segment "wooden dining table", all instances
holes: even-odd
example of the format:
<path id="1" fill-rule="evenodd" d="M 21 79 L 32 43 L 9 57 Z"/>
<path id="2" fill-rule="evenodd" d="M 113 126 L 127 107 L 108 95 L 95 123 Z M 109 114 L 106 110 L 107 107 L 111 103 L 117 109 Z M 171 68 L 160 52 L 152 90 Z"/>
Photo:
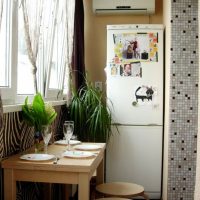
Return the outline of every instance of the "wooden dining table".
<path id="1" fill-rule="evenodd" d="M 78 200 L 89 200 L 90 192 L 90 181 L 92 176 L 96 171 L 96 180 L 97 184 L 104 183 L 104 163 L 105 143 L 91 143 L 100 145 L 100 148 L 92 151 L 93 155 L 89 157 L 83 158 L 74 158 L 62 156 L 64 151 L 66 150 L 66 145 L 61 145 L 53 144 L 48 146 L 48 153 L 60 158 L 56 163 L 55 157 L 49 160 L 41 161 L 36 161 L 22 160 L 20 157 L 34 152 L 32 148 L 22 153 L 17 154 L 10 157 L 6 159 L 2 162 L 2 166 L 4 170 L 4 200 L 16 200 L 16 182 L 19 181 L 37 182 L 50 183 L 73 184 L 78 184 Z M 73 151 L 73 145 L 70 150 Z M 88 144 L 87 142 L 82 144 Z"/>

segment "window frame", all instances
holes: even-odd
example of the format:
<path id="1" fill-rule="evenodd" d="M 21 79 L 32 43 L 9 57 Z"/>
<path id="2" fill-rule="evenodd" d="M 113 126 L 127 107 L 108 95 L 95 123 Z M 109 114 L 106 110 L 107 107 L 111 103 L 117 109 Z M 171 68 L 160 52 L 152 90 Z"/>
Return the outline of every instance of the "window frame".
<path id="1" fill-rule="evenodd" d="M 7 45 L 9 48 L 7 60 L 7 67 L 9 67 L 9 83 L 8 81 L 9 86 L 7 87 L 1 87 L 1 93 L 3 104 L 15 104 L 16 94 L 15 92 L 17 88 L 17 81 L 16 76 L 17 72 L 16 65 L 15 65 L 17 60 L 16 47 L 17 43 L 16 36 L 15 34 L 12 34 L 14 29 L 15 31 L 17 27 L 17 23 L 18 23 L 16 18 L 17 14 L 16 9 L 17 5 L 16 1 L 8 0 L 3 0 L 6 1 L 9 5 L 5 8 L 9 9 L 5 12 L 8 12 L 9 18 L 8 22 L 9 26 L 8 32 Z"/>
<path id="2" fill-rule="evenodd" d="M 46 81 L 45 94 L 45 98 L 49 99 L 53 99 L 53 100 L 57 99 L 58 100 L 63 99 L 64 95 L 63 96 L 64 85 L 63 83 L 65 78 L 66 68 L 68 66 L 64 65 L 63 64 L 61 71 L 60 69 L 60 74 L 58 74 L 58 80 L 57 86 L 58 84 L 58 88 L 50 88 L 51 68 L 53 63 L 52 60 L 53 55 L 53 51 L 51 51 L 50 56 L 48 62 L 49 64 L 47 68 L 47 76 Z M 58 17 L 59 1 L 57 1 L 57 3 L 55 11 L 54 22 L 53 20 L 54 28 L 56 25 L 58 20 L 57 17 Z M 54 30 L 52 32 L 51 45 L 51 49 L 53 49 L 55 38 L 55 27 Z"/>
<path id="3" fill-rule="evenodd" d="M 10 68 L 9 87 L 0 87 L 3 104 L 4 105 L 12 105 L 19 104 L 23 103 L 26 97 L 28 96 L 30 100 L 32 99 L 34 95 L 28 95 L 26 94 L 22 95 L 18 95 L 17 92 L 17 84 L 18 62 L 18 31 L 12 31 L 14 30 L 18 30 L 18 16 L 19 2 L 21 1 L 15 0 L 16 1 L 10 0 L 4 0 L 10 2 L 9 14 L 10 18 L 10 29 L 9 27 L 10 32 L 8 33 L 9 37 L 9 59 L 8 57 L 9 63 L 8 61 Z M 63 91 L 66 68 L 66 64 L 60 72 L 58 87 L 57 89 L 53 89 L 49 88 L 50 78 L 51 69 L 51 65 L 50 64 L 46 70 L 47 71 L 46 84 L 45 86 L 44 84 L 44 69 L 39 69 L 37 73 L 37 77 L 38 87 L 40 91 L 40 92 L 47 101 L 50 100 L 52 101 L 61 100 L 64 98 Z M 44 97 L 44 93 L 45 91 L 45 95 Z M 65 73 L 60 73 L 63 72 Z"/>

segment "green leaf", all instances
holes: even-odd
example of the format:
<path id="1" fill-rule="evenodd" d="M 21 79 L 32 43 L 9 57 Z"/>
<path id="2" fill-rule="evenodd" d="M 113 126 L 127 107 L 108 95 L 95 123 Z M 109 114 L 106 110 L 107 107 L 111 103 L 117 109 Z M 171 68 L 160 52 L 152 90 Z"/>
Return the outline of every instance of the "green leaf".
<path id="1" fill-rule="evenodd" d="M 46 107 L 42 97 L 40 93 L 37 93 L 34 97 L 32 104 L 28 104 L 28 97 L 26 97 L 24 104 L 22 107 L 22 114 L 23 118 L 28 125 L 33 126 L 35 127 L 35 131 L 40 131 L 42 127 L 42 125 L 47 125 L 52 123 L 55 119 L 57 115 L 57 114 L 53 108 L 52 106 L 48 105 L 46 109 Z"/>
<path id="2" fill-rule="evenodd" d="M 104 97 L 103 93 L 96 89 L 94 86 L 87 78 L 85 78 L 86 82 L 86 85 L 78 90 L 73 89 L 73 96 L 70 107 L 70 119 L 74 121 L 75 125 L 75 131 L 77 135 L 78 135 L 80 140 L 85 141 L 89 141 L 106 142 L 108 141 L 111 134 L 111 114 L 110 110 L 107 106 L 106 102 L 103 97 Z"/>

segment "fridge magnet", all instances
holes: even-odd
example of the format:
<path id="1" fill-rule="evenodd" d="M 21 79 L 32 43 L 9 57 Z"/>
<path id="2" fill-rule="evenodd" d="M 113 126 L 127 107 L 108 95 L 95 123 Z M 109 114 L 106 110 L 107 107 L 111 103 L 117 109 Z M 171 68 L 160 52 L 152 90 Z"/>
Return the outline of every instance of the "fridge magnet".
<path id="1" fill-rule="evenodd" d="M 147 86 L 143 85 L 141 86 L 137 86 L 134 91 L 134 100 L 132 104 L 133 105 L 154 105 L 156 100 L 157 93 L 157 89 L 156 88 L 152 86 Z"/>
<path id="2" fill-rule="evenodd" d="M 134 107 L 138 106 L 138 102 L 137 101 L 133 101 L 132 104 L 132 106 L 136 106 Z"/>
<path id="3" fill-rule="evenodd" d="M 141 53 L 141 59 L 144 60 L 148 60 L 149 58 L 148 52 L 145 50 Z"/>

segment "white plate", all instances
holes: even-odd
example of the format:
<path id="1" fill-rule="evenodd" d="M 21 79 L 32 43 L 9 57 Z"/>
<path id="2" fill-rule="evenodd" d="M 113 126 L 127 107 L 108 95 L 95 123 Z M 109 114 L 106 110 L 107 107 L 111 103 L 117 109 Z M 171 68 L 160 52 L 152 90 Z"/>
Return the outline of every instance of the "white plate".
<path id="1" fill-rule="evenodd" d="M 101 146 L 100 145 L 92 144 L 81 144 L 83 145 L 78 145 L 74 147 L 75 149 L 82 150 L 97 150 L 101 148 Z"/>
<path id="2" fill-rule="evenodd" d="M 90 152 L 82 151 L 67 151 L 63 153 L 64 158 L 65 157 L 74 158 L 86 158 L 90 157 L 95 156 L 95 154 Z"/>
<path id="3" fill-rule="evenodd" d="M 67 145 L 67 144 L 66 140 L 58 140 L 60 141 L 56 141 L 55 144 L 66 145 Z M 81 142 L 82 141 L 74 140 L 70 140 L 70 145 L 80 144 Z"/>
<path id="4" fill-rule="evenodd" d="M 22 155 L 20 158 L 20 159 L 34 161 L 41 161 L 50 160 L 54 158 L 55 156 L 54 155 L 46 154 L 25 154 L 27 155 Z"/>

